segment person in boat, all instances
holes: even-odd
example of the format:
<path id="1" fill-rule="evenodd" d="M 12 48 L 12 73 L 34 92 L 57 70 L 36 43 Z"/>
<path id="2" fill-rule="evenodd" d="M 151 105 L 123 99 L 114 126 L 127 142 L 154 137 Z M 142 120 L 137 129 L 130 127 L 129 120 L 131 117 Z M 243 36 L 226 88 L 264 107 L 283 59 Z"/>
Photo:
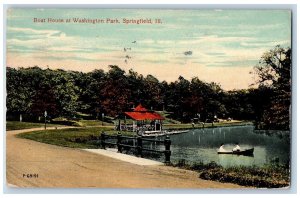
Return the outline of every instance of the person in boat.
<path id="1" fill-rule="evenodd" d="M 219 152 L 226 152 L 226 150 L 224 148 L 224 144 L 222 143 L 219 148 L 218 151 Z"/>
<path id="2" fill-rule="evenodd" d="M 240 147 L 238 143 L 236 143 L 234 149 L 233 147 L 232 151 L 240 151 Z"/>

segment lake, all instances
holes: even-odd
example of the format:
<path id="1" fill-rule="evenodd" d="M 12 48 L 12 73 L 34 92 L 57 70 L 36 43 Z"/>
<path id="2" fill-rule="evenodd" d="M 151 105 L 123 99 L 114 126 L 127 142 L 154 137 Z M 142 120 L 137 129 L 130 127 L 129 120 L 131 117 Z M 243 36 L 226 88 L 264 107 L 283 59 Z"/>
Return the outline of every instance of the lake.
<path id="1" fill-rule="evenodd" d="M 171 145 L 171 161 L 175 163 L 183 159 L 189 164 L 200 162 L 207 163 L 214 161 L 224 167 L 237 166 L 241 165 L 246 166 L 253 166 L 251 165 L 261 166 L 275 160 L 281 163 L 285 163 L 289 161 L 290 157 L 290 137 L 288 131 L 258 131 L 254 130 L 254 126 L 249 125 L 247 126 L 225 127 L 215 128 L 195 129 L 185 133 L 170 136 L 172 142 Z M 217 154 L 217 151 L 221 143 L 225 143 L 225 149 L 232 150 L 235 142 L 238 142 L 242 150 L 248 148 L 254 147 L 254 156 L 241 156 L 228 154 L 226 155 Z"/>

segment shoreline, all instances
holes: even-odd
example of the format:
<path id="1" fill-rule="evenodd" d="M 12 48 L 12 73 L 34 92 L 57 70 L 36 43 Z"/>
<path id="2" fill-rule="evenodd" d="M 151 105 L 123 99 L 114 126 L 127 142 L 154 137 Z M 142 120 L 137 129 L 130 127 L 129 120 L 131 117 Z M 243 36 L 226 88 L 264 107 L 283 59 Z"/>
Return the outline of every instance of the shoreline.
<path id="1" fill-rule="evenodd" d="M 197 124 L 197 125 L 193 127 L 176 127 L 176 124 L 174 124 L 174 127 L 168 127 L 167 128 L 168 124 L 164 125 L 165 126 L 164 130 L 174 131 L 175 130 L 188 130 L 197 129 L 214 128 L 230 127 L 243 126 L 253 126 L 255 125 L 251 122 L 238 122 L 234 123 L 217 123 L 214 125 L 213 126 L 210 122 L 208 126 L 208 122 L 204 127 L 202 126 L 196 126 L 199 125 L 201 124 Z M 179 123 L 178 125 L 180 125 Z M 221 124 L 223 125 L 220 125 Z"/>

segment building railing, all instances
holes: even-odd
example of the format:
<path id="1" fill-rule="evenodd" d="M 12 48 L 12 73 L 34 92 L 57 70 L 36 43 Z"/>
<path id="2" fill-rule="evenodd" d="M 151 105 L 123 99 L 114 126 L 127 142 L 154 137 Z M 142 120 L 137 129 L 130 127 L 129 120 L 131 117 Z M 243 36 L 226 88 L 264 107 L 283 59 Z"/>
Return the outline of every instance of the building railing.
<path id="1" fill-rule="evenodd" d="M 102 149 L 106 149 L 107 145 L 112 145 L 117 147 L 118 151 L 118 152 L 122 153 L 123 149 L 126 148 L 130 148 L 135 150 L 138 157 L 143 157 L 143 151 L 153 152 L 160 153 L 165 155 L 165 162 L 166 164 L 170 163 L 171 152 L 170 148 L 171 144 L 170 136 L 166 136 L 164 140 L 159 140 L 147 138 L 144 138 L 140 136 L 135 137 L 127 136 L 123 136 L 120 132 L 116 135 L 108 135 L 104 132 L 103 131 L 100 135 L 100 139 L 101 147 Z M 146 142 L 151 142 L 157 144 L 161 144 L 165 146 L 165 150 L 161 150 L 148 148 L 146 148 L 143 143 Z M 133 145 L 123 143 L 123 140 L 132 140 L 137 143 Z M 109 139 L 114 139 L 117 141 L 115 142 L 109 141 Z"/>

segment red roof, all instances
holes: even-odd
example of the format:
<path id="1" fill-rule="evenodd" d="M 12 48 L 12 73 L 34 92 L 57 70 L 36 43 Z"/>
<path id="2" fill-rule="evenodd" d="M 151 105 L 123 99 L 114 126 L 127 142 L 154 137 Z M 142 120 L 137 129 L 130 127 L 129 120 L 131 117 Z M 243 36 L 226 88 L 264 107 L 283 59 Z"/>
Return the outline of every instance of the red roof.
<path id="1" fill-rule="evenodd" d="M 153 112 L 125 112 L 125 114 L 129 116 L 131 118 L 135 120 L 164 120 L 164 116 L 163 118 L 160 114 Z"/>
<path id="2" fill-rule="evenodd" d="M 132 111 L 137 112 L 146 111 L 144 112 L 149 111 L 140 104 Z"/>
<path id="3" fill-rule="evenodd" d="M 125 112 L 125 114 L 129 116 L 131 118 L 135 120 L 164 120 L 164 117 L 163 117 L 159 114 L 155 112 L 149 111 L 140 104 L 132 111 L 134 112 Z"/>

